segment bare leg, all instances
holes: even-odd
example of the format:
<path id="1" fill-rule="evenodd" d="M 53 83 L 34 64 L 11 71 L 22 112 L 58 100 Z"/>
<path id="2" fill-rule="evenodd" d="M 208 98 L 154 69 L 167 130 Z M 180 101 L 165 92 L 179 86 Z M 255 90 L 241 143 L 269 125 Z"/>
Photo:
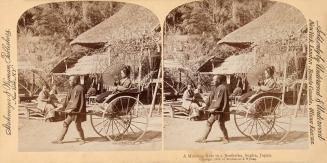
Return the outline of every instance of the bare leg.
<path id="1" fill-rule="evenodd" d="M 68 130 L 69 126 L 73 120 L 73 117 L 71 115 L 67 115 L 67 116 L 63 123 L 63 127 L 61 132 L 56 141 L 54 141 L 51 143 L 58 144 L 62 144 L 62 142 Z"/>
<path id="2" fill-rule="evenodd" d="M 213 123 L 216 121 L 216 115 L 213 114 L 212 113 L 207 121 L 207 124 L 205 130 L 204 129 L 204 134 L 200 139 L 196 140 L 196 142 L 203 143 L 205 143 L 208 136 L 210 134 Z"/>
<path id="3" fill-rule="evenodd" d="M 76 121 L 75 123 L 76 127 L 77 130 L 81 139 L 81 144 L 84 144 L 85 142 L 84 132 L 82 128 L 81 123 L 80 121 Z"/>
<path id="4" fill-rule="evenodd" d="M 229 142 L 229 139 L 227 130 L 225 125 L 225 121 L 224 121 L 220 118 L 223 118 L 221 116 L 223 115 L 219 115 L 218 119 L 219 123 L 219 126 L 222 132 L 224 137 L 223 138 L 223 143 L 226 144 Z"/>

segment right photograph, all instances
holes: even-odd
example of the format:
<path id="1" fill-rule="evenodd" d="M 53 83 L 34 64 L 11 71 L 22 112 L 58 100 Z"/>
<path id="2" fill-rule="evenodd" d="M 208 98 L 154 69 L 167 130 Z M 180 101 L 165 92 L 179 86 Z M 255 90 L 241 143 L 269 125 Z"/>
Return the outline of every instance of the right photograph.
<path id="1" fill-rule="evenodd" d="M 205 0 L 188 3 L 173 9 L 167 16 L 163 28 L 164 35 L 163 40 L 163 80 L 164 150 L 224 149 L 243 150 L 280 149 L 309 149 L 309 125 L 307 99 L 307 22 L 300 10 L 288 4 L 274 1 L 262 0 Z"/>

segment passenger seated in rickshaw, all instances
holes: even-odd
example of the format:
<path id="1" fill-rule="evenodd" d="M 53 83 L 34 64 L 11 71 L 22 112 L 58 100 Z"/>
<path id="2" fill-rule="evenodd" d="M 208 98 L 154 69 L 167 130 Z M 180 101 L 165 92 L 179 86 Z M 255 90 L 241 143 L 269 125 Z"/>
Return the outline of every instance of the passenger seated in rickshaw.
<path id="1" fill-rule="evenodd" d="M 124 66 L 121 71 L 120 73 L 121 75 L 121 79 L 119 81 L 115 81 L 114 85 L 116 86 L 110 91 L 105 92 L 96 97 L 96 102 L 101 103 L 106 99 L 110 98 L 113 95 L 119 92 L 124 92 L 130 90 L 132 85 L 132 81 L 130 79 L 130 67 L 128 66 Z"/>
<path id="2" fill-rule="evenodd" d="M 240 101 L 244 103 L 248 101 L 251 97 L 256 96 L 261 93 L 266 92 L 270 92 L 274 90 L 277 86 L 276 81 L 273 76 L 274 74 L 275 68 L 272 66 L 267 68 L 264 71 L 264 76 L 265 78 L 262 82 L 262 83 L 259 82 L 257 87 L 253 87 L 253 90 L 248 92 L 244 94 L 240 97 Z"/>

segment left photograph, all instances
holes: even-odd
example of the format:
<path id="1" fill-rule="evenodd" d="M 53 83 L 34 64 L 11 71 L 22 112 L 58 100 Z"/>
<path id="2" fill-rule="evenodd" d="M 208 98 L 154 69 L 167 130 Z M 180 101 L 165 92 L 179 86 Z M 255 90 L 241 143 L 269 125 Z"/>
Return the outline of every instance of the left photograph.
<path id="1" fill-rule="evenodd" d="M 19 102 L 18 150 L 27 152 L 42 151 L 104 151 L 127 150 L 162 150 L 162 133 L 161 94 L 162 90 L 161 65 L 161 28 L 158 18 L 148 9 L 139 5 L 117 2 L 93 1 L 71 2 L 49 3 L 40 5 L 29 9 L 22 14 L 17 24 L 17 43 Z"/>

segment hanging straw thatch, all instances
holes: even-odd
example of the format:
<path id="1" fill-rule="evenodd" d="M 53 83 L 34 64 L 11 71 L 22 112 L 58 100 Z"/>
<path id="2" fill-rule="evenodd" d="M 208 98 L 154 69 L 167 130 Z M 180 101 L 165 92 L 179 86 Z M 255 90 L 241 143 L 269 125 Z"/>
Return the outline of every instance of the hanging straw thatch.
<path id="1" fill-rule="evenodd" d="M 109 68 L 110 64 L 110 57 L 109 55 L 101 54 L 97 54 L 99 55 L 85 56 L 78 60 L 78 62 L 71 68 L 66 71 L 66 74 L 69 75 L 78 75 L 97 74 L 101 74 L 103 73 Z"/>
<path id="2" fill-rule="evenodd" d="M 288 37 L 293 34 L 299 34 L 301 29 L 306 25 L 306 21 L 302 13 L 297 9 L 287 4 L 283 3 L 276 2 L 266 13 L 254 20 L 240 28 L 229 34 L 219 41 L 218 44 L 221 43 L 256 43 L 265 41 L 269 40 L 284 39 Z"/>
<path id="3" fill-rule="evenodd" d="M 250 53 L 235 55 L 231 56 L 225 59 L 223 63 L 219 66 L 218 67 L 213 69 L 212 72 L 212 74 L 232 74 L 243 73 L 247 73 L 250 68 L 254 65 L 255 57 L 255 56 L 254 52 L 248 52 Z"/>
<path id="4" fill-rule="evenodd" d="M 110 42 L 129 40 L 142 38 L 144 35 L 148 35 L 152 32 L 156 30 L 159 25 L 159 21 L 157 17 L 149 10 L 143 7 L 137 5 L 131 4 L 127 4 L 121 8 L 118 12 L 106 20 L 80 35 L 70 43 L 71 45 L 76 44 L 99 44 L 112 43 Z"/>
<path id="5" fill-rule="evenodd" d="M 53 69 L 49 72 L 56 74 L 58 74 L 65 73 L 66 69 L 73 67 L 76 62 L 77 64 L 77 60 L 76 59 L 68 58 L 70 57 L 66 57 L 62 59 L 53 67 Z"/>

